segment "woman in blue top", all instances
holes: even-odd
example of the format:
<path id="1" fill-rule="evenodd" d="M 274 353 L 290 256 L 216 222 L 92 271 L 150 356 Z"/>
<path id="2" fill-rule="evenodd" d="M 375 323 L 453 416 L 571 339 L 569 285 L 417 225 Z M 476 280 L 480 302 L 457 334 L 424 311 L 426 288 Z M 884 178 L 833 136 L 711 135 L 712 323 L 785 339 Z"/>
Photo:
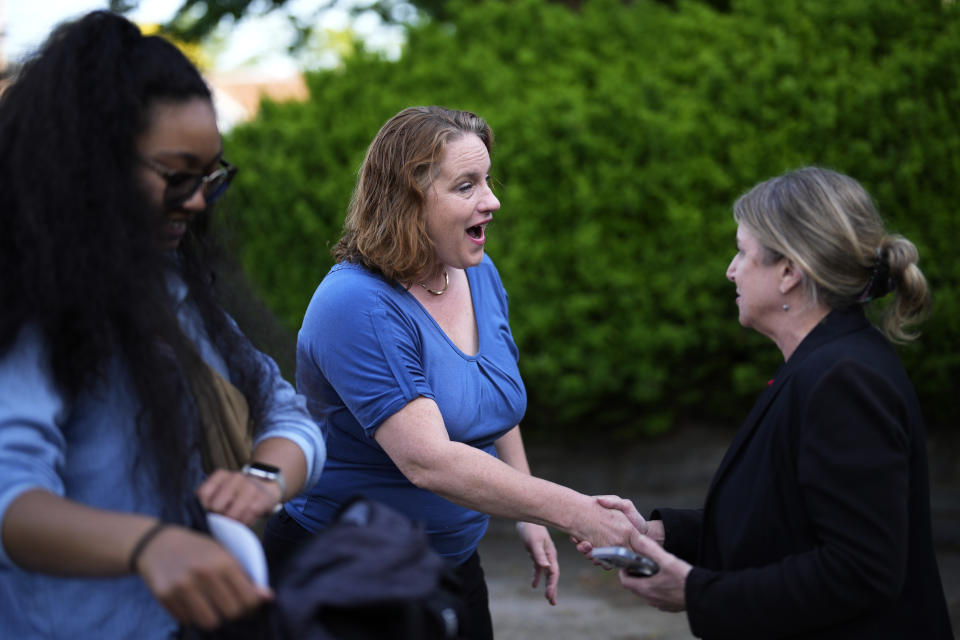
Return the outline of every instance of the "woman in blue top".
<path id="1" fill-rule="evenodd" d="M 275 364 L 251 345 L 216 300 L 210 263 L 211 238 L 206 232 L 208 207 L 228 185 L 234 170 L 224 160 L 210 93 L 196 69 L 171 43 L 156 37 L 145 37 L 126 19 L 98 11 L 57 29 L 35 57 L 27 61 L 0 101 L 0 223 L 0 450 L 0 636 L 7 638 L 169 638 L 181 624 L 209 628 L 242 615 L 273 597 L 269 589 L 254 585 L 234 558 L 210 537 L 195 533 L 192 503 L 249 523 L 318 478 L 326 451 L 301 397 L 280 376 Z"/>
<path id="2" fill-rule="evenodd" d="M 307 397 L 308 407 L 328 438 L 329 459 L 323 478 L 312 490 L 295 498 L 268 525 L 265 539 L 269 554 L 329 522 L 340 505 L 357 493 L 382 501 L 424 524 L 435 550 L 455 564 L 470 593 L 465 638 L 492 637 L 486 590 L 476 550 L 491 514 L 520 520 L 519 532 L 535 564 L 534 587 L 545 570 L 547 599 L 555 603 L 558 574 L 556 551 L 545 524 L 598 544 L 624 544 L 638 531 L 624 515 L 601 507 L 595 499 L 530 475 L 519 428 L 527 400 L 517 364 L 518 354 L 508 323 L 507 296 L 492 261 L 484 255 L 486 230 L 500 204 L 489 186 L 491 129 L 475 114 L 436 107 L 406 108 L 383 126 L 368 150 L 348 212 L 343 235 L 333 252 L 337 262 L 320 284 L 306 312 L 298 342 L 297 386 Z"/>

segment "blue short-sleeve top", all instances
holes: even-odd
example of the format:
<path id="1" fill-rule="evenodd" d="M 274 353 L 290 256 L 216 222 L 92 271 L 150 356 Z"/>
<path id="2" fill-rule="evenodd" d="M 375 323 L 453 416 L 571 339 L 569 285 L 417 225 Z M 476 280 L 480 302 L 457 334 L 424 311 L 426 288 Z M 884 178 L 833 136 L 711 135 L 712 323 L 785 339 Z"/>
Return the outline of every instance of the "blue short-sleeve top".
<path id="1" fill-rule="evenodd" d="M 299 496 L 287 504 L 287 511 L 299 524 L 313 531 L 323 527 L 346 500 L 359 494 L 384 502 L 424 525 L 436 551 L 458 564 L 470 557 L 487 527 L 489 516 L 460 506 L 411 484 L 372 437 L 381 423 L 418 396 L 435 400 L 450 438 L 496 455 L 494 441 L 520 422 L 526 407 L 526 394 L 518 368 L 518 351 L 509 328 L 507 296 L 493 262 L 486 256 L 480 265 L 466 269 L 478 330 L 478 354 L 469 356 L 458 349 L 410 291 L 357 264 L 337 263 L 319 285 L 307 309 L 297 342 L 297 390 L 306 396 L 309 411 L 327 437 L 327 462 L 320 480 L 311 491 Z"/>

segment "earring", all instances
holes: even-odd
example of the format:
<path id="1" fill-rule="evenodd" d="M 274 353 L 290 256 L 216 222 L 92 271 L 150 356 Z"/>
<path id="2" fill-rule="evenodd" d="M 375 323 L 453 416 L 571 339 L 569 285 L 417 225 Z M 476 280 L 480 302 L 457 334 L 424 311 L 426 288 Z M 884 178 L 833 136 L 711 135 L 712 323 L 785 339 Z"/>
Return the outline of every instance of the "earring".
<path id="1" fill-rule="evenodd" d="M 790 305 L 785 303 L 782 306 L 783 311 L 787 312 L 790 308 Z"/>

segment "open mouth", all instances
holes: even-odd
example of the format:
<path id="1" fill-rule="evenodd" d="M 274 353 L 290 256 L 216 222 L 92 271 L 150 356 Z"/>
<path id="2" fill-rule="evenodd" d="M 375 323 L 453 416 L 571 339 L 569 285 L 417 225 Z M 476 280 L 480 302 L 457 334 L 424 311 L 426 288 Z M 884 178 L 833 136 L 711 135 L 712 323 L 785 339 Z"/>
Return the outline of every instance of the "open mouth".
<path id="1" fill-rule="evenodd" d="M 466 233 L 472 238 L 476 240 L 484 240 L 484 232 L 485 228 L 489 222 L 480 224 L 475 225 L 466 229 Z"/>

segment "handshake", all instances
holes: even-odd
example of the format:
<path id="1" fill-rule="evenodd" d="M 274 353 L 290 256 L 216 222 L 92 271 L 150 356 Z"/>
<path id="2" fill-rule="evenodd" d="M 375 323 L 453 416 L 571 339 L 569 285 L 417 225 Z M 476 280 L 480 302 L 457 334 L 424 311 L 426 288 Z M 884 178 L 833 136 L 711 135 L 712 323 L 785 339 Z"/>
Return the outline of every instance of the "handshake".
<path id="1" fill-rule="evenodd" d="M 651 605 L 666 611 L 682 611 L 685 607 L 684 589 L 686 577 L 692 566 L 663 549 L 665 532 L 662 520 L 647 521 L 643 518 L 631 501 L 613 495 L 595 496 L 596 504 L 609 512 L 617 512 L 621 516 L 612 518 L 614 526 L 606 532 L 599 531 L 591 538 L 570 537 L 579 552 L 587 556 L 596 564 L 606 569 L 619 569 L 622 586 L 642 597 Z M 623 526 L 624 519 L 629 523 L 628 527 Z"/>

